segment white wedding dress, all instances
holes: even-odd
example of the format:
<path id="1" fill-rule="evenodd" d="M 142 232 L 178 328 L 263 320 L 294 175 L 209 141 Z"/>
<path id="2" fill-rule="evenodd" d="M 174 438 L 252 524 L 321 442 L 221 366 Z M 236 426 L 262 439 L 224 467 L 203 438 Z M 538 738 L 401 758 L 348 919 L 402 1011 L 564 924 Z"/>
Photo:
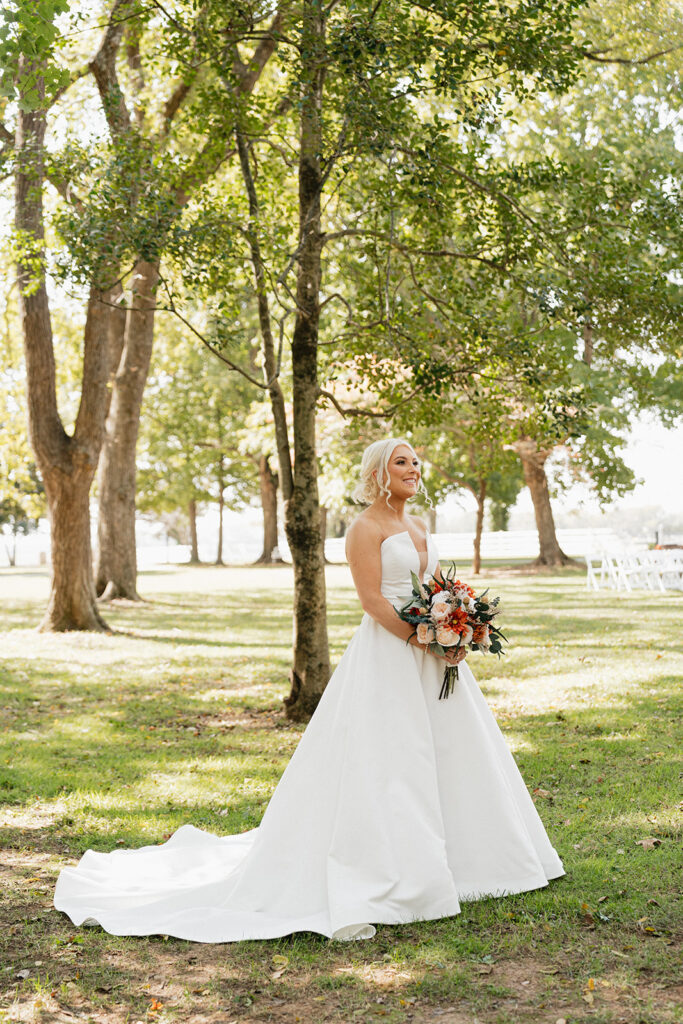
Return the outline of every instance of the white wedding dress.
<path id="1" fill-rule="evenodd" d="M 552 846 L 511 753 L 467 664 L 462 662 L 453 694 L 439 701 L 444 663 L 397 638 L 365 613 L 268 804 L 260 826 L 238 835 L 217 836 L 184 824 L 162 845 L 104 853 L 87 851 L 76 866 L 61 870 L 53 903 L 77 925 L 96 923 L 115 935 L 163 934 L 205 943 L 270 938 L 310 930 L 335 939 L 371 938 L 376 923 L 393 924 L 458 915 L 463 901 L 533 890 L 566 873 Z M 408 532 L 392 534 L 382 544 L 382 594 L 396 605 L 411 593 L 410 571 L 420 572 L 420 557 Z M 433 540 L 427 539 L 427 573 L 434 572 L 438 559 Z"/>

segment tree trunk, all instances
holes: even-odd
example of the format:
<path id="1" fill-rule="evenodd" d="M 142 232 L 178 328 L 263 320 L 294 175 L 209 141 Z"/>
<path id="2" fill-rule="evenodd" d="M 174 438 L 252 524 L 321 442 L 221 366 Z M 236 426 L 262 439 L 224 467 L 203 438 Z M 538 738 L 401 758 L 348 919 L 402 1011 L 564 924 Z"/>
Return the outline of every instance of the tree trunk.
<path id="1" fill-rule="evenodd" d="M 278 545 L 277 496 L 278 476 L 270 467 L 268 455 L 262 454 L 259 460 L 259 476 L 261 500 L 263 515 L 263 550 L 255 564 L 270 564 L 283 559 L 273 559 L 273 551 Z"/>
<path id="2" fill-rule="evenodd" d="M 314 712 L 330 676 L 323 544 L 321 535 L 316 452 L 316 406 L 319 389 L 317 367 L 321 274 L 321 193 L 323 184 L 321 171 L 322 131 L 321 119 L 324 73 L 321 57 L 324 45 L 325 24 L 321 6 L 316 0 L 304 0 L 302 10 L 302 48 L 305 54 L 300 112 L 301 131 L 299 169 L 299 240 L 295 322 L 292 340 L 294 479 L 292 494 L 285 506 L 285 528 L 294 566 L 294 643 L 290 693 L 285 700 L 287 716 L 294 720 L 304 720 Z"/>
<path id="3" fill-rule="evenodd" d="M 218 534 L 217 551 L 215 565 L 220 566 L 224 565 L 223 558 L 223 529 L 224 507 L 224 493 L 225 489 L 224 474 L 224 458 L 221 454 L 218 469 L 218 497 L 219 515 Z"/>
<path id="4" fill-rule="evenodd" d="M 188 513 L 190 528 L 191 549 L 190 558 L 190 564 L 200 564 L 198 549 L 197 522 L 197 511 L 196 502 L 193 498 L 188 505 Z"/>
<path id="5" fill-rule="evenodd" d="M 425 510 L 427 519 L 428 528 L 431 534 L 436 533 L 437 520 L 437 516 L 436 509 L 428 505 Z"/>
<path id="6" fill-rule="evenodd" d="M 51 539 L 52 583 L 48 606 L 40 628 L 44 631 L 103 630 L 106 626 L 98 612 L 93 580 L 90 529 L 89 495 L 95 467 L 86 463 L 82 469 L 65 475 L 60 469 L 43 475 L 46 492 L 48 496 Z"/>
<path id="7" fill-rule="evenodd" d="M 136 450 L 142 399 L 150 363 L 153 341 L 155 296 L 159 275 L 159 262 L 140 261 L 135 265 L 130 306 L 127 312 L 123 346 L 113 385 L 105 438 L 98 469 L 99 514 L 98 527 L 98 552 L 95 576 L 97 592 L 105 599 L 120 598 L 138 600 L 135 530 L 135 500 Z"/>
<path id="8" fill-rule="evenodd" d="M 563 552 L 557 539 L 549 492 L 547 477 L 544 466 L 552 450 L 540 450 L 533 441 L 526 440 L 515 443 L 514 447 L 521 459 L 525 481 L 529 489 L 533 503 L 539 540 L 539 554 L 534 564 L 538 566 L 562 566 L 574 561 Z"/>
<path id="9" fill-rule="evenodd" d="M 26 366 L 29 428 L 30 439 L 45 488 L 51 527 L 52 575 L 50 599 L 41 630 L 106 630 L 97 608 L 92 573 L 89 506 L 89 493 L 102 443 L 106 411 L 107 349 L 111 291 L 103 293 L 96 284 L 91 285 L 84 336 L 81 396 L 73 436 L 69 436 L 64 429 L 57 406 L 55 364 L 49 304 L 44 273 L 42 196 L 44 172 L 45 111 L 20 102 L 17 109 L 15 203 L 15 224 L 22 249 L 17 261 L 20 315 Z M 18 78 L 20 83 L 37 70 L 22 58 Z M 43 81 L 38 75 L 35 80 L 39 97 L 44 96 Z M 101 279 L 107 270 L 100 267 Z"/>
<path id="10" fill-rule="evenodd" d="M 477 505 L 473 560 L 473 574 L 478 575 L 481 570 L 481 541 L 483 528 L 487 482 L 484 478 L 479 481 L 479 488 L 476 495 Z"/>

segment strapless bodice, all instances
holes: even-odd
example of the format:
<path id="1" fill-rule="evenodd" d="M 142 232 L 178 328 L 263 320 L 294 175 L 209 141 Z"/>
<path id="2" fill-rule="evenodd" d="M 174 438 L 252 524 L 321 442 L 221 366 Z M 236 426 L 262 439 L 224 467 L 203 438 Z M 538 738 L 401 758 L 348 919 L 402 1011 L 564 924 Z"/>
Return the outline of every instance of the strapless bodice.
<path id="1" fill-rule="evenodd" d="M 411 570 L 419 575 L 420 567 L 420 555 L 408 530 L 387 536 L 381 545 L 381 561 L 382 567 L 381 594 L 393 603 L 396 599 L 408 597 L 412 591 Z M 434 572 L 438 561 L 438 554 L 431 536 L 427 532 L 427 563 L 425 571 L 425 578 Z"/>

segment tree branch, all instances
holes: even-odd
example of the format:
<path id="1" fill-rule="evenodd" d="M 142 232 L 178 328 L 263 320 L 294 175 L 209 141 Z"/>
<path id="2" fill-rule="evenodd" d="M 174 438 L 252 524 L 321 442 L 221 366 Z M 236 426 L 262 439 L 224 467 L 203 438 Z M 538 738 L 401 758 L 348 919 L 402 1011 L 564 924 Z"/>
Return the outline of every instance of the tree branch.
<path id="1" fill-rule="evenodd" d="M 683 47 L 683 44 L 679 44 L 638 59 L 616 57 L 602 56 L 603 53 L 609 53 L 609 50 L 601 51 L 589 51 L 582 48 L 577 48 L 580 55 L 591 61 L 602 63 L 613 63 L 622 65 L 633 66 L 645 65 L 661 57 L 677 51 Z"/>
<path id="2" fill-rule="evenodd" d="M 276 49 L 283 20 L 282 11 L 278 9 L 268 29 L 259 43 L 247 64 L 242 66 L 242 71 L 238 78 L 238 90 L 246 96 L 252 92 L 262 73 L 266 64 Z"/>
<path id="3" fill-rule="evenodd" d="M 330 241 L 346 237 L 368 237 L 385 242 L 394 248 L 408 255 L 419 255 L 441 257 L 447 257 L 471 260 L 483 263 L 500 270 L 500 265 L 496 261 L 482 256 L 475 252 L 463 252 L 446 249 L 426 249 L 409 247 L 395 240 L 388 233 L 375 231 L 371 229 L 345 229 L 336 232 L 326 233 L 322 236 L 322 244 L 325 245 Z"/>
<path id="4" fill-rule="evenodd" d="M 477 497 L 477 492 L 474 487 L 461 478 L 453 476 L 440 465 L 435 462 L 431 459 L 424 456 L 421 458 L 431 466 L 447 481 L 463 489 L 466 489 L 476 497 Z"/>
<path id="5" fill-rule="evenodd" d="M 262 390 L 268 390 L 268 384 L 257 379 L 244 369 L 224 355 L 211 344 L 205 336 L 192 325 L 176 308 L 172 294 L 165 279 L 159 277 L 168 298 L 169 305 L 165 307 L 153 307 L 157 310 L 172 312 L 201 342 L 204 346 L 231 369 L 239 373 L 252 384 Z"/>
<path id="6" fill-rule="evenodd" d="M 99 48 L 94 58 L 89 62 L 89 68 L 95 78 L 105 115 L 112 137 L 116 137 L 131 129 L 131 120 L 119 82 L 116 71 L 116 59 L 124 31 L 124 20 L 115 20 L 116 13 L 129 5 L 130 0 L 114 0 L 109 23 Z"/>
<path id="7" fill-rule="evenodd" d="M 183 208 L 190 199 L 191 191 L 208 179 L 223 162 L 235 154 L 236 149 L 231 146 L 225 148 L 216 155 L 216 142 L 210 138 L 198 153 L 191 166 L 183 176 L 175 192 L 175 202 Z M 237 76 L 237 92 L 246 95 L 252 92 L 277 45 L 282 18 L 281 12 L 278 10 L 268 30 L 257 46 L 252 57 L 246 65 L 240 62 L 242 70 Z M 224 83 L 229 91 L 233 91 L 233 84 L 223 78 Z M 292 102 L 287 100 L 282 112 L 286 112 Z"/>
<path id="8" fill-rule="evenodd" d="M 390 419 L 395 415 L 399 408 L 411 401 L 419 391 L 419 389 L 413 389 L 405 398 L 381 411 L 372 410 L 355 407 L 343 407 L 336 397 L 331 393 L 319 387 L 318 392 L 318 397 L 322 397 L 328 399 L 341 415 L 348 417 L 364 417 L 382 419 Z"/>

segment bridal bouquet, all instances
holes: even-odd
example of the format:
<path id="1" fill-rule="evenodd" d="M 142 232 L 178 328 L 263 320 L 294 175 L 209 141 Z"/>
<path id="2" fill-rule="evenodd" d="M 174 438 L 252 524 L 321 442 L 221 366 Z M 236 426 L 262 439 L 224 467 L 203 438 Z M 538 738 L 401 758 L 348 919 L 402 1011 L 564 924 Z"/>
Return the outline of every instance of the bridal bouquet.
<path id="1" fill-rule="evenodd" d="M 477 597 L 472 588 L 455 577 L 455 565 L 440 579 L 433 577 L 421 584 L 416 574 L 412 571 L 413 592 L 403 605 L 396 609 L 400 618 L 416 627 L 409 640 L 416 635 L 419 642 L 428 645 L 429 650 L 444 655 L 447 648 L 457 649 L 462 647 L 502 655 L 502 641 L 506 639 L 494 621 L 500 610 L 500 597 L 487 598 L 488 589 Z M 439 698 L 446 698 L 453 691 L 458 675 L 458 665 L 447 665 Z"/>

